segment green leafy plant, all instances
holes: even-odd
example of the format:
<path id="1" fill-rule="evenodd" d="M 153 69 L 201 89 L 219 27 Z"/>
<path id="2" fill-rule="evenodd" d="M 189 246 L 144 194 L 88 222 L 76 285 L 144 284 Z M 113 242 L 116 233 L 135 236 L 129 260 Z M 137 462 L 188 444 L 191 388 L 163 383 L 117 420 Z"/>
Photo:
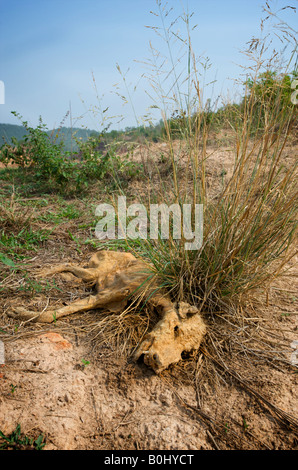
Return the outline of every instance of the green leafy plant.
<path id="1" fill-rule="evenodd" d="M 86 360 L 83 358 L 81 360 L 83 364 L 85 367 L 90 364 L 90 361 Z"/>
<path id="2" fill-rule="evenodd" d="M 242 422 L 243 426 L 243 430 L 246 431 L 248 430 L 249 426 L 249 425 L 244 417 L 242 418 L 243 420 L 243 424 Z"/>
<path id="3" fill-rule="evenodd" d="M 103 178 L 108 170 L 109 162 L 109 154 L 103 155 L 103 147 L 105 147 L 101 145 L 101 135 L 95 136 L 91 135 L 85 142 L 77 140 L 77 144 L 79 148 L 80 167 L 84 176 L 91 180 Z"/>
<path id="4" fill-rule="evenodd" d="M 73 152 L 65 150 L 63 140 L 59 140 L 57 135 L 52 138 L 41 118 L 36 128 L 31 127 L 16 111 L 12 113 L 20 120 L 26 131 L 21 143 L 13 139 L 12 144 L 5 144 L 0 153 L 0 161 L 6 165 L 12 163 L 22 167 L 23 171 L 28 174 L 34 170 L 35 180 L 48 182 L 48 188 L 56 189 L 63 193 L 75 193 L 84 191 L 90 184 L 104 179 L 110 182 L 121 179 L 125 182 L 130 179 L 140 174 L 140 165 L 130 160 L 128 153 L 124 157 L 117 154 L 111 145 L 106 150 L 99 134 L 92 134 L 84 141 L 76 138 L 77 150 Z"/>
<path id="5" fill-rule="evenodd" d="M 11 384 L 10 383 L 11 393 L 13 395 L 17 387 L 17 385 Z"/>
<path id="6" fill-rule="evenodd" d="M 29 166 L 34 166 L 36 171 L 36 175 L 42 178 L 51 178 L 59 184 L 64 184 L 69 181 L 72 176 L 70 170 L 73 166 L 72 162 L 68 159 L 69 153 L 64 151 L 62 142 L 57 144 L 51 140 L 46 130 L 46 126 L 40 117 L 38 126 L 35 128 L 29 126 L 27 121 L 22 121 L 22 117 L 14 111 L 13 114 L 21 120 L 23 125 L 28 133 L 24 138 L 24 142 L 28 153 Z"/>
<path id="7" fill-rule="evenodd" d="M 2 253 L 0 253 L 0 262 L 12 268 L 16 267 L 15 263 L 12 260 Z"/>
<path id="8" fill-rule="evenodd" d="M 278 74 L 276 70 L 269 68 L 264 72 L 262 72 L 256 77 L 251 77 L 246 81 L 248 96 L 243 101 L 242 105 L 244 108 L 248 99 L 252 101 L 250 105 L 253 111 L 252 116 L 253 131 L 255 127 L 259 131 L 274 120 L 278 121 L 278 116 L 282 116 L 286 112 L 291 113 L 293 106 L 291 99 L 291 92 L 292 94 L 291 84 L 297 73 L 295 71 L 290 74 L 286 73 L 282 73 Z"/>
<path id="9" fill-rule="evenodd" d="M 19 423 L 11 434 L 5 435 L 0 429 L 0 450 L 41 450 L 45 447 L 46 443 L 44 441 L 44 435 L 40 434 L 37 438 L 31 438 L 21 433 L 21 427 Z"/>
<path id="10" fill-rule="evenodd" d="M 29 167 L 32 163 L 28 154 L 26 146 L 23 140 L 18 141 L 16 137 L 11 137 L 11 144 L 6 143 L 2 146 L 0 156 L 0 160 L 4 165 L 8 165 L 9 163 L 13 163 L 21 167 Z"/>

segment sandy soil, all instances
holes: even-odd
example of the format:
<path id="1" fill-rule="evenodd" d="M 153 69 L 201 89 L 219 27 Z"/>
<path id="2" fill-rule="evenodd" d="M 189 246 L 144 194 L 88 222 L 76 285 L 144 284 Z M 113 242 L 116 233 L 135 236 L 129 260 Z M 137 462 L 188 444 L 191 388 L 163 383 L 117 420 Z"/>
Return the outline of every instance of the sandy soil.
<path id="1" fill-rule="evenodd" d="M 19 422 L 25 435 L 32 436 L 45 435 L 46 449 L 164 450 L 237 449 L 296 449 L 298 444 L 297 435 L 283 426 L 263 403 L 235 382 L 228 381 L 217 385 L 214 390 L 206 382 L 204 397 L 199 403 L 194 384 L 169 373 L 157 376 L 144 365 L 131 363 L 115 356 L 113 352 L 104 348 L 94 355 L 89 345 L 75 332 L 71 334 L 62 333 L 58 325 L 25 335 L 17 340 L 5 343 L 5 364 L 0 370 L 0 429 L 6 433 L 11 433 Z M 286 367 L 275 370 L 262 364 L 256 372 L 257 377 L 251 385 L 280 409 L 297 417 L 298 413 L 297 394 L 298 376 Z M 292 337 L 297 338 L 297 323 L 288 320 L 286 325 L 282 323 L 279 327 L 296 332 L 288 340 L 288 351 L 289 359 L 295 360 L 295 350 L 290 347 Z M 219 429 L 220 423 L 226 429 Z"/>

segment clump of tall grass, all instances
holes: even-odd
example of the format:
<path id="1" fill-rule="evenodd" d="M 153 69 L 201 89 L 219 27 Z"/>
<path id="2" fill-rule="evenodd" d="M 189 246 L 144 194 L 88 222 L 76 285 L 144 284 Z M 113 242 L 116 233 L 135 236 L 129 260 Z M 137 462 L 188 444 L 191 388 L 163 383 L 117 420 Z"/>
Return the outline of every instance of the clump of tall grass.
<path id="1" fill-rule="evenodd" d="M 152 109 L 161 108 L 164 126 L 163 136 L 168 149 L 162 148 L 163 161 L 166 157 L 171 168 L 170 177 L 150 180 L 145 198 L 134 192 L 134 202 L 142 202 L 150 215 L 151 203 L 168 205 L 178 204 L 183 214 L 183 204 L 203 204 L 203 243 L 197 250 L 187 250 L 185 244 L 187 237 L 181 224 L 182 237 L 177 239 L 169 229 L 169 237 L 163 238 L 161 230 L 157 239 L 150 238 L 150 234 L 133 240 L 124 240 L 126 247 L 151 265 L 161 288 L 169 291 L 174 301 L 182 300 L 198 306 L 209 326 L 205 342 L 191 360 L 177 365 L 179 386 L 183 378 L 195 385 L 199 408 L 189 407 L 209 427 L 211 438 L 216 428 L 216 441 L 230 439 L 243 445 L 242 437 L 228 433 L 225 420 L 217 429 L 218 417 L 213 420 L 201 405 L 206 381 L 227 384 L 227 379 L 237 383 L 276 419 L 289 429 L 297 429 L 296 419 L 279 409 L 250 385 L 254 377 L 251 367 L 255 362 L 289 364 L 282 351 L 278 351 L 276 333 L 267 340 L 261 335 L 257 338 L 255 323 L 246 321 L 250 314 L 237 315 L 246 310 L 237 308 L 248 295 L 259 288 L 264 289 L 283 272 L 296 249 L 297 235 L 297 160 L 287 145 L 297 122 L 297 109 L 288 98 L 290 92 L 287 69 L 272 74 L 272 61 L 265 59 L 262 43 L 255 66 L 245 78 L 246 85 L 245 94 L 241 103 L 226 108 L 223 113 L 210 113 L 210 102 L 204 99 L 204 74 L 209 66 L 208 62 L 196 59 L 191 45 L 189 16 L 186 12 L 181 18 L 187 30 L 186 40 L 173 29 L 178 22 L 170 19 L 170 13 L 160 0 L 156 0 L 157 12 L 153 14 L 161 19 L 161 27 L 153 28 L 164 41 L 167 58 L 151 45 L 152 59 L 146 63 L 152 68 L 149 82 L 155 96 Z M 104 313 L 92 328 L 91 335 L 100 343 L 104 342 L 121 353 L 131 351 L 140 341 L 157 320 L 157 314 L 136 302 L 120 314 L 109 316 Z M 209 158 L 214 152 L 208 145 L 210 135 L 218 124 L 230 128 L 233 136 L 233 171 L 222 175 L 222 187 L 216 192 L 208 186 L 210 169 Z M 171 47 L 174 40 L 186 47 L 186 56 L 176 59 Z M 119 240 L 108 241 L 110 247 L 123 246 Z M 152 161 L 159 158 L 153 145 Z M 198 69 L 199 61 L 203 66 L 203 75 Z M 186 63 L 186 78 L 183 74 L 183 63 Z M 160 171 L 157 162 L 156 175 Z"/>
<path id="2" fill-rule="evenodd" d="M 261 42 L 249 48 L 247 54 L 255 53 L 255 65 L 250 68 L 244 97 L 238 109 L 237 125 L 229 124 L 234 136 L 234 161 L 232 174 L 215 197 L 211 195 L 207 185 L 208 149 L 207 145 L 211 121 L 207 119 L 210 102 L 203 102 L 202 75 L 198 71 L 198 65 L 191 43 L 190 15 L 185 13 L 180 17 L 187 29 L 186 39 L 182 39 L 173 29 L 177 21 L 166 23 L 170 12 L 157 0 L 157 14 L 161 21 L 161 27 L 155 29 L 165 42 L 168 58 L 169 70 L 164 71 L 165 58 L 151 46 L 153 58 L 150 63 L 153 71 L 150 83 L 161 103 L 165 130 L 165 140 L 172 166 L 171 187 L 165 188 L 163 181 L 159 182 L 161 190 L 157 195 L 155 186 L 155 202 L 168 204 L 178 203 L 182 209 L 184 203 L 203 204 L 204 212 L 202 247 L 193 251 L 185 250 L 185 238 L 174 239 L 172 233 L 168 239 L 140 240 L 137 254 L 151 262 L 162 286 L 168 289 L 175 300 L 186 300 L 197 305 L 204 312 L 226 311 L 256 288 L 264 288 L 282 272 L 295 252 L 295 244 L 297 240 L 297 159 L 286 159 L 286 146 L 297 119 L 297 107 L 290 101 L 289 69 L 297 52 L 297 44 L 287 67 L 277 75 L 273 70 L 272 58 L 268 59 L 268 51 Z M 186 47 L 186 77 L 182 77 L 181 60 L 174 59 L 171 47 L 173 38 Z M 175 126 L 169 116 L 169 109 L 175 109 Z M 188 159 L 183 162 L 179 156 L 182 148 Z M 178 152 L 175 146 L 177 132 L 179 136 Z M 271 83 L 261 80 L 267 74 Z M 164 90 L 165 82 L 169 84 L 168 90 Z"/>

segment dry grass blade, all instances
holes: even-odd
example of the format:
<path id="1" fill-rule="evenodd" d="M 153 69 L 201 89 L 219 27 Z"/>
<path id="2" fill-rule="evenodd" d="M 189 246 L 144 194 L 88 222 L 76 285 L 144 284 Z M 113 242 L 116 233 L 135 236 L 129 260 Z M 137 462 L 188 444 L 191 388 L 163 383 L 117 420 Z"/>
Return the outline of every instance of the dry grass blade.
<path id="1" fill-rule="evenodd" d="M 244 380 L 236 373 L 231 370 L 223 363 L 221 363 L 209 354 L 205 349 L 201 347 L 200 351 L 210 360 L 223 372 L 227 374 L 231 377 L 238 383 L 239 383 L 243 390 L 256 398 L 260 404 L 268 410 L 274 419 L 278 421 L 280 424 L 293 432 L 298 435 L 298 420 L 293 416 L 285 412 L 276 406 L 272 404 L 269 400 L 262 396 L 259 392 L 255 390 Z"/>
<path id="2" fill-rule="evenodd" d="M 167 383 L 169 387 L 171 387 L 173 392 L 185 408 L 196 414 L 201 422 L 207 427 L 207 433 L 217 450 L 221 450 L 217 441 L 217 440 L 221 441 L 227 445 L 235 449 L 235 446 L 241 449 L 244 445 L 246 449 L 254 449 L 255 445 L 254 442 L 251 442 L 245 437 L 230 427 L 227 427 L 227 423 L 217 418 L 212 417 L 201 409 L 190 404 L 184 399 L 181 396 L 177 391 L 177 389 L 172 387 L 170 383 L 164 378 L 163 378 Z M 250 432 L 251 439 L 258 441 L 263 448 L 270 449 L 266 443 L 262 442 L 258 439 Z"/>

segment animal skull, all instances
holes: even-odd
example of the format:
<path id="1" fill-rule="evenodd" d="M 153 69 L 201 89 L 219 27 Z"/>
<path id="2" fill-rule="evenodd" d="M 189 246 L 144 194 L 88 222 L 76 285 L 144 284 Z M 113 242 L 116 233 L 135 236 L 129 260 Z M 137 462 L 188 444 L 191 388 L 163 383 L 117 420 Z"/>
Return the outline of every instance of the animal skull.
<path id="1" fill-rule="evenodd" d="M 165 369 L 170 365 L 178 362 L 181 358 L 182 352 L 187 352 L 198 349 L 206 330 L 205 325 L 201 317 L 198 313 L 198 309 L 180 301 L 179 307 L 169 307 L 164 313 L 162 318 L 156 325 L 150 333 L 145 336 L 134 356 L 135 360 L 139 360 L 143 356 L 144 363 L 151 367 L 157 374 Z"/>

